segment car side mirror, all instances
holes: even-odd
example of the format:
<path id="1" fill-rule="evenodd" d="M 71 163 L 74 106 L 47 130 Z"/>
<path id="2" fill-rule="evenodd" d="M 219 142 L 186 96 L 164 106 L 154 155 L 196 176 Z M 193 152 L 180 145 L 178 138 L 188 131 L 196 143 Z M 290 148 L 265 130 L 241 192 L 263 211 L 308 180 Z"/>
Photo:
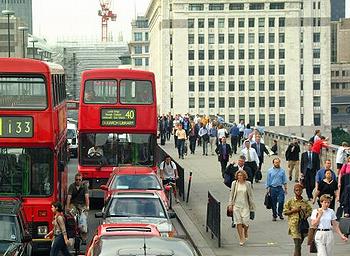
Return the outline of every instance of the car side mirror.
<path id="1" fill-rule="evenodd" d="M 173 219 L 177 217 L 175 216 L 177 216 L 175 212 L 171 211 L 169 211 L 168 214 L 170 219 Z"/>
<path id="2" fill-rule="evenodd" d="M 23 244 L 24 243 L 27 243 L 32 241 L 32 236 L 29 234 L 25 234 L 22 239 Z"/>
<path id="3" fill-rule="evenodd" d="M 98 212 L 96 213 L 95 214 L 95 218 L 104 218 L 105 216 L 106 215 L 102 212 Z"/>
<path id="4" fill-rule="evenodd" d="M 64 172 L 65 168 L 64 162 L 63 161 L 59 161 L 58 166 L 58 171 L 60 172 Z"/>
<path id="5" fill-rule="evenodd" d="M 107 185 L 102 185 L 101 184 L 100 189 L 104 191 L 108 191 L 108 189 Z"/>

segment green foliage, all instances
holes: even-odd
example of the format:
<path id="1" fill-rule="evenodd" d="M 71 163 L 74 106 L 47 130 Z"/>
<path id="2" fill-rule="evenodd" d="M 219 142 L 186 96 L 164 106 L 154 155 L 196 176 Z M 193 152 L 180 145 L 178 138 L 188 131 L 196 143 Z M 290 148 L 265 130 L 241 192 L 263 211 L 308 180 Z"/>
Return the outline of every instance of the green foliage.
<path id="1" fill-rule="evenodd" d="M 339 145 L 341 145 L 342 142 L 348 142 L 350 145 L 350 134 L 342 129 L 342 128 L 337 127 L 337 128 L 332 129 L 332 144 Z"/>

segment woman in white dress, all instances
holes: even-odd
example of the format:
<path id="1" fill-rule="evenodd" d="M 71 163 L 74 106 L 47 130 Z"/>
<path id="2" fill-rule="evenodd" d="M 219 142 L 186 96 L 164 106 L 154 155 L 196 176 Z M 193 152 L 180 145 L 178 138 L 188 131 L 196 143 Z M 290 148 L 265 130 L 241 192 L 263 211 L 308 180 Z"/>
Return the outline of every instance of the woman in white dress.
<path id="1" fill-rule="evenodd" d="M 248 231 L 250 219 L 254 219 L 255 204 L 254 204 L 252 188 L 250 181 L 247 181 L 247 173 L 242 170 L 238 170 L 235 175 L 235 181 L 232 182 L 230 195 L 229 200 L 229 207 L 233 212 L 234 222 L 236 225 L 239 238 L 239 243 L 242 247 L 248 239 Z"/>

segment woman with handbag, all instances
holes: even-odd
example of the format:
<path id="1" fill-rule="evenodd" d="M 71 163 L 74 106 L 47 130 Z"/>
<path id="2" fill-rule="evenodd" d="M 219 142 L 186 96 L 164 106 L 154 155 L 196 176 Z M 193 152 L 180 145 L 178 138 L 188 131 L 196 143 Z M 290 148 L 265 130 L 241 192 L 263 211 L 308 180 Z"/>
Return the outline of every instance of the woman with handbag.
<path id="1" fill-rule="evenodd" d="M 308 226 L 307 218 L 311 215 L 312 209 L 310 205 L 307 201 L 303 199 L 302 194 L 303 190 L 303 186 L 297 183 L 294 187 L 294 191 L 295 197 L 290 199 L 285 203 L 283 213 L 284 215 L 288 216 L 288 231 L 289 235 L 293 238 L 295 247 L 294 250 L 294 256 L 301 256 L 301 246 L 303 242 L 305 237 L 307 236 L 308 230 L 309 224 Z"/>
<path id="2" fill-rule="evenodd" d="M 333 254 L 334 241 L 333 228 L 338 234 L 342 240 L 347 241 L 348 238 L 342 234 L 337 221 L 336 220 L 336 216 L 334 210 L 330 209 L 329 206 L 332 200 L 331 195 L 325 194 L 320 197 L 321 207 L 312 211 L 311 220 L 311 225 L 317 227 L 315 236 L 315 240 L 317 248 L 317 256 L 332 256 Z"/>
<path id="3" fill-rule="evenodd" d="M 252 185 L 247 179 L 247 173 L 242 170 L 238 170 L 235 175 L 236 180 L 232 182 L 230 195 L 229 198 L 228 211 L 233 211 L 234 221 L 236 225 L 239 238 L 239 243 L 242 247 L 248 238 L 249 219 L 253 220 L 254 218 L 255 204 L 253 198 Z"/>
<path id="4" fill-rule="evenodd" d="M 331 170 L 326 170 L 325 173 L 325 178 L 319 182 L 318 187 L 313 198 L 313 205 L 316 201 L 318 197 L 319 198 L 324 194 L 329 194 L 332 198 L 329 208 L 333 209 L 334 211 L 335 207 L 335 203 L 336 199 L 338 201 L 339 196 L 338 189 L 338 184 L 337 180 L 333 179 Z M 321 207 L 321 204 L 319 199 L 318 201 L 319 207 Z"/>

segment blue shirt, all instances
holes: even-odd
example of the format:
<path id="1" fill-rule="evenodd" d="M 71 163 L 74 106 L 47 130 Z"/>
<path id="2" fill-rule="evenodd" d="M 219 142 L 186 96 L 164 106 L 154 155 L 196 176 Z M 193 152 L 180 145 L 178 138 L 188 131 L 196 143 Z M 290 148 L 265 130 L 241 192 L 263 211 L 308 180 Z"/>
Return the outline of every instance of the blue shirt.
<path id="1" fill-rule="evenodd" d="M 239 136 L 239 128 L 237 126 L 233 126 L 230 131 L 231 136 Z"/>
<path id="2" fill-rule="evenodd" d="M 322 181 L 325 177 L 325 168 L 321 168 L 321 169 L 317 171 L 316 176 L 316 182 L 318 183 Z M 335 174 L 332 170 L 332 179 L 336 181 L 337 179 Z"/>
<path id="3" fill-rule="evenodd" d="M 273 167 L 268 170 L 266 185 L 266 188 L 282 186 L 287 183 L 287 178 L 285 172 L 285 170 L 281 168 L 277 169 L 274 167 Z"/>
<path id="4" fill-rule="evenodd" d="M 211 138 L 212 137 L 217 137 L 217 129 L 215 128 L 210 128 L 209 133 Z"/>

